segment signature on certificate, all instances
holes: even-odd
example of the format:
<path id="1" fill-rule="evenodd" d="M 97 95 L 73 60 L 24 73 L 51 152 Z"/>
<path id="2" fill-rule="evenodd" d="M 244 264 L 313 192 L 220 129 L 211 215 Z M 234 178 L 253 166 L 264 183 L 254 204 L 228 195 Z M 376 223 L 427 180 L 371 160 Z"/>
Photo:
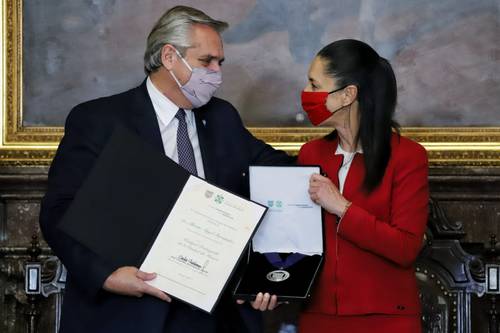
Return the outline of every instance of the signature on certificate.
<path id="1" fill-rule="evenodd" d="M 204 265 L 202 265 L 193 259 L 183 255 L 178 255 L 175 259 L 180 262 L 185 264 L 203 273 L 207 273 L 206 269 L 205 269 L 209 262 L 207 259 Z"/>

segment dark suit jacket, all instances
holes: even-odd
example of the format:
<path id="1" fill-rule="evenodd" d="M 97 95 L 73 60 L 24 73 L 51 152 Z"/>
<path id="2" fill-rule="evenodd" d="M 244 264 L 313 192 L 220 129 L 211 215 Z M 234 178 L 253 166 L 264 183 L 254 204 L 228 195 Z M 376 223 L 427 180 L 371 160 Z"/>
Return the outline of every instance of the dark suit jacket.
<path id="1" fill-rule="evenodd" d="M 135 132 L 159 151 L 164 152 L 163 145 L 156 115 L 147 91 L 145 81 L 141 86 L 117 95 L 97 99 L 78 105 L 70 112 L 65 125 L 65 133 L 49 171 L 48 190 L 42 202 L 40 223 L 44 237 L 68 270 L 68 278 L 64 300 L 60 332 L 78 333 L 101 332 L 146 332 L 150 333 L 161 332 L 197 333 L 222 331 L 222 326 L 227 326 L 226 331 L 236 332 L 241 331 L 260 332 L 260 316 L 248 307 L 237 306 L 229 296 L 224 297 L 214 317 L 175 301 L 170 304 L 149 296 L 140 298 L 121 296 L 103 291 L 102 286 L 105 280 L 117 267 L 112 267 L 81 245 L 63 233 L 56 227 L 97 158 L 117 124 L 123 125 Z M 195 111 L 196 122 L 206 179 L 211 182 L 241 195 L 248 195 L 248 164 L 282 164 L 291 162 L 291 158 L 252 136 L 243 125 L 237 111 L 226 101 L 213 97 L 209 103 Z"/>

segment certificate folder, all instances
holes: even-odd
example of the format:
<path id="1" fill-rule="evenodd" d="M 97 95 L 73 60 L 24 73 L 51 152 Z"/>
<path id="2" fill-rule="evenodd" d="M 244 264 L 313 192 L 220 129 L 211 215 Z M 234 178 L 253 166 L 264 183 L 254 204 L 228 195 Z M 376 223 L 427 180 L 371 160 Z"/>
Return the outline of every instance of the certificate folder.
<path id="1" fill-rule="evenodd" d="M 85 181 L 78 191 L 71 205 L 59 225 L 61 229 L 113 266 L 118 267 L 131 265 L 138 267 L 142 262 L 158 231 L 175 202 L 190 174 L 170 159 L 163 156 L 124 127 L 118 126 L 110 138 Z"/>
<path id="2" fill-rule="evenodd" d="M 248 252 L 245 270 L 234 291 L 234 297 L 238 299 L 253 300 L 259 292 L 267 292 L 278 296 L 279 301 L 295 301 L 307 299 L 311 293 L 314 282 L 321 268 L 324 257 L 323 215 L 321 209 L 310 201 L 307 193 L 309 173 L 320 173 L 320 166 L 251 166 L 250 171 L 250 190 L 252 199 L 268 205 L 270 209 L 254 237 L 254 246 L 261 252 L 253 251 Z M 304 250 L 301 254 L 293 248 L 294 244 L 303 244 L 298 247 Z M 270 179 L 274 179 L 274 186 L 268 186 Z M 286 231 L 288 228 L 295 229 L 295 233 Z M 309 237 L 315 241 L 307 243 Z M 302 236 L 301 242 L 297 239 Z M 252 172 L 258 169 L 259 172 Z"/>
<path id="3" fill-rule="evenodd" d="M 128 129 L 119 126 L 115 130 L 58 226 L 62 230 L 113 267 L 130 266 L 141 267 L 147 260 L 148 268 L 159 274 L 151 283 L 172 296 L 208 312 L 213 310 L 255 230 L 266 211 L 265 207 L 232 194 L 190 174 L 176 163 L 153 148 Z M 249 213 L 232 221 L 226 217 L 232 214 L 232 206 Z M 203 287 L 204 278 L 208 281 L 215 280 L 212 290 L 208 291 Z M 162 288 L 162 279 L 177 283 L 175 287 Z M 211 232 L 200 238 L 189 232 L 196 228 L 197 233 Z M 197 290 L 196 299 L 186 294 L 186 290 Z M 216 236 L 223 244 L 215 246 L 211 242 Z M 168 276 L 179 271 L 183 274 L 178 282 L 176 276 Z M 168 235 L 170 243 L 164 244 L 159 240 Z M 225 232 L 229 233 L 236 241 L 229 243 Z M 216 246 L 230 246 L 226 253 Z M 164 252 L 151 255 L 154 247 Z M 237 224 L 242 220 L 247 221 L 246 225 Z M 166 274 L 159 273 L 168 266 Z M 167 226 L 176 231 L 165 231 Z M 193 220 L 192 216 L 198 216 L 198 220 Z M 207 260 L 207 255 L 214 261 Z M 207 244 L 202 242 L 207 239 Z"/>

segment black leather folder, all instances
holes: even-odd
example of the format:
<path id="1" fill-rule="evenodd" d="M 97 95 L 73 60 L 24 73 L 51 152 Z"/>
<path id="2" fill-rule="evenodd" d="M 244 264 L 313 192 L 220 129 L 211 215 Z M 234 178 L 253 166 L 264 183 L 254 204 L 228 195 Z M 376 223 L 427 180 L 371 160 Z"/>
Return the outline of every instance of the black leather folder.
<path id="1" fill-rule="evenodd" d="M 59 224 L 59 228 L 110 264 L 119 267 L 128 265 L 139 267 L 153 243 L 165 220 L 175 203 L 190 175 L 187 171 L 140 139 L 137 135 L 124 127 L 118 125 L 81 188 Z"/>

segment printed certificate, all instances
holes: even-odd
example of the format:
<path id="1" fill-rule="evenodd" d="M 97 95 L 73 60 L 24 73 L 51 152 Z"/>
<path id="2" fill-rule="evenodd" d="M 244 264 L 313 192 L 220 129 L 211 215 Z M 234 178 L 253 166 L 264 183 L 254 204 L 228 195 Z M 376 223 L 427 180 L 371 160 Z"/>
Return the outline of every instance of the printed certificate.
<path id="1" fill-rule="evenodd" d="M 157 273 L 157 279 L 147 282 L 171 295 L 208 312 L 213 309 L 238 261 L 253 233 L 266 211 L 266 207 L 244 199 L 210 184 L 192 175 L 188 180 L 144 261 L 140 269 L 147 272 L 153 272 Z"/>

